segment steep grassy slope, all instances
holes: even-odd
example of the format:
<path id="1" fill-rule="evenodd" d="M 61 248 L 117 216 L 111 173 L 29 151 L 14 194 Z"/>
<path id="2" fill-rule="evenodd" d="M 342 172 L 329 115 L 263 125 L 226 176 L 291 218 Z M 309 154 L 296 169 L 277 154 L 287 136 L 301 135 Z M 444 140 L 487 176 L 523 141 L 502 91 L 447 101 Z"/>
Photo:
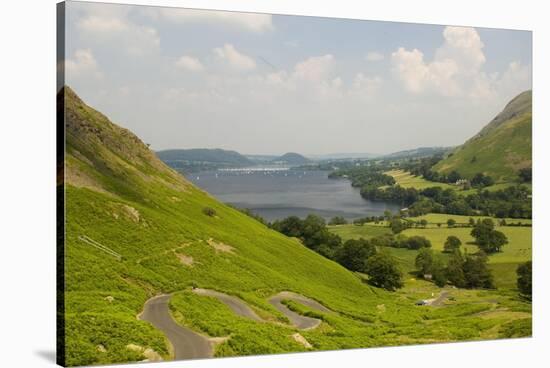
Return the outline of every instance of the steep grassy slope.
<path id="1" fill-rule="evenodd" d="M 434 166 L 434 170 L 446 173 L 455 170 L 464 176 L 470 178 L 480 172 L 491 176 L 498 181 L 510 181 L 517 178 L 517 173 L 519 169 L 531 166 L 532 158 L 532 94 L 530 90 L 520 94 L 507 104 L 503 111 L 499 114 L 475 136 L 456 149 L 451 155 Z"/>
<path id="2" fill-rule="evenodd" d="M 266 301 L 268 297 L 284 290 L 294 291 L 319 301 L 335 312 L 321 315 L 323 322 L 319 328 L 302 333 L 315 349 L 330 349 L 477 339 L 484 337 L 483 331 L 493 331 L 492 338 L 501 336 L 498 326 L 509 320 L 485 320 L 473 314 L 490 307 L 490 302 L 480 302 L 474 309 L 460 303 L 441 309 L 415 309 L 412 301 L 368 286 L 356 275 L 308 249 L 295 240 L 286 237 L 214 199 L 165 165 L 132 133 L 113 124 L 103 115 L 84 104 L 69 88 L 65 88 L 66 149 L 65 168 L 66 222 L 65 253 L 66 365 L 81 365 L 138 361 L 152 356 L 134 346 L 152 350 L 165 359 L 170 359 L 168 344 L 163 335 L 149 324 L 136 318 L 148 298 L 163 293 L 175 293 L 171 307 L 174 316 L 181 323 L 210 336 L 231 337 L 217 346 L 215 356 L 241 355 L 305 350 L 304 346 L 293 340 L 291 335 L 297 331 L 287 323 L 286 318 Z M 230 314 L 226 306 L 211 298 L 199 296 L 189 291 L 192 285 L 216 290 L 240 297 L 269 323 L 252 322 Z M 204 207 L 215 209 L 215 217 L 203 214 Z M 520 302 L 511 297 L 509 302 L 517 308 L 521 307 Z"/>

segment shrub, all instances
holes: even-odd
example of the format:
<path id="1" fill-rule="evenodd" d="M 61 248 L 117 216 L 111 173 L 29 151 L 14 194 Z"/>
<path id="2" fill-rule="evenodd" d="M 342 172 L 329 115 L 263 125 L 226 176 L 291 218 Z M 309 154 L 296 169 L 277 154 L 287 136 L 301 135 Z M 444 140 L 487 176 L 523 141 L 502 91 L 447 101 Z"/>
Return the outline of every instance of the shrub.
<path id="1" fill-rule="evenodd" d="M 210 207 L 204 207 L 202 211 L 204 214 L 210 217 L 212 217 L 216 216 L 216 210 Z"/>

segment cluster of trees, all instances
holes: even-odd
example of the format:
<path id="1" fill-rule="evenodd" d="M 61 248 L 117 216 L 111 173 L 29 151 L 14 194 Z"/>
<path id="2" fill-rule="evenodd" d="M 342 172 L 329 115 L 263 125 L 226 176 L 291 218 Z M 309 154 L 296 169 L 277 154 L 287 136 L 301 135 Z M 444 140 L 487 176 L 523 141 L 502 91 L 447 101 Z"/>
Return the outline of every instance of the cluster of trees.
<path id="1" fill-rule="evenodd" d="M 490 176 L 486 175 L 482 173 L 477 173 L 472 179 L 470 182 L 471 186 L 475 188 L 481 188 L 489 186 L 496 184 L 495 183 L 494 179 Z"/>
<path id="2" fill-rule="evenodd" d="M 462 254 L 459 249 L 454 249 L 446 264 L 441 255 L 434 253 L 430 248 L 423 248 L 419 252 L 415 260 L 415 265 L 420 277 L 428 277 L 429 274 L 431 279 L 438 286 L 443 287 L 449 282 L 457 287 L 464 288 L 495 288 L 494 284 L 493 277 L 487 263 L 487 255 L 482 251 L 472 255 L 468 254 Z"/>
<path id="3" fill-rule="evenodd" d="M 480 249 L 489 254 L 492 253 L 500 252 L 503 246 L 508 243 L 508 240 L 504 233 L 499 231 L 495 230 L 495 226 L 494 222 L 490 219 L 484 219 L 482 220 L 478 220 L 474 228 L 472 229 L 471 234 L 475 239 L 476 244 L 478 245 Z"/>
<path id="4" fill-rule="evenodd" d="M 339 178 L 344 177 L 349 179 L 353 187 L 376 186 L 374 187 L 385 186 L 391 186 L 395 184 L 395 180 L 392 176 L 386 175 L 381 171 L 385 170 L 381 167 L 373 166 L 359 166 L 336 170 L 329 174 L 328 178 Z"/>
<path id="5" fill-rule="evenodd" d="M 369 277 L 368 283 L 392 291 L 403 286 L 402 274 L 396 262 L 390 255 L 383 252 L 378 252 L 376 244 L 365 239 L 351 239 L 344 242 L 338 235 L 329 232 L 324 219 L 315 215 L 309 215 L 303 220 L 295 216 L 276 221 L 271 224 L 271 228 L 288 236 L 299 238 L 305 246 L 328 258 L 333 260 L 352 271 L 366 273 Z"/>
<path id="6" fill-rule="evenodd" d="M 353 224 L 361 226 L 367 223 L 373 223 L 377 224 L 385 220 L 385 217 L 383 216 L 366 216 L 368 217 L 364 217 L 356 219 L 353 222 Z"/>
<path id="7" fill-rule="evenodd" d="M 524 218 L 532 218 L 532 208 L 529 189 L 524 186 L 512 186 L 496 191 L 481 190 L 467 196 L 460 195 L 456 190 L 433 187 L 418 190 L 414 188 L 404 188 L 398 185 L 387 187 L 379 187 L 375 185 L 367 185 L 362 187 L 360 192 L 362 197 L 369 200 L 398 203 L 402 206 L 407 207 L 411 216 L 418 216 L 428 213 L 445 213 L 459 215 L 482 215 L 499 217 Z"/>
<path id="8" fill-rule="evenodd" d="M 323 255 L 328 258 L 333 259 L 336 249 L 342 245 L 342 239 L 337 235 L 330 232 L 327 227 L 324 219 L 315 215 L 309 215 L 303 220 L 296 216 L 291 216 L 284 219 L 275 221 L 271 224 L 271 228 L 290 237 L 294 237 L 300 239 L 305 246 Z"/>
<path id="9" fill-rule="evenodd" d="M 524 186 L 519 185 L 517 186 L 511 186 L 501 190 L 495 191 L 482 190 L 467 196 L 461 196 L 455 190 L 449 189 L 443 189 L 439 187 L 430 187 L 417 192 L 417 200 L 409 206 L 409 214 L 413 216 L 417 216 L 429 213 L 444 213 L 469 216 L 476 215 L 492 216 L 502 218 L 508 217 L 513 218 L 531 218 L 532 214 L 532 206 L 530 198 L 531 194 L 528 188 Z"/>
<path id="10" fill-rule="evenodd" d="M 410 206 L 419 199 L 419 192 L 413 188 L 404 188 L 398 185 L 386 187 L 382 187 L 373 184 L 371 185 L 365 185 L 360 188 L 360 193 L 363 198 L 374 201 L 383 201 L 397 203 L 403 206 Z"/>
<path id="11" fill-rule="evenodd" d="M 348 222 L 344 217 L 340 216 L 336 216 L 332 218 L 331 218 L 328 224 L 331 225 L 343 225 L 348 223 Z"/>
<path id="12" fill-rule="evenodd" d="M 372 238 L 371 241 L 372 244 L 378 247 L 382 247 L 403 248 L 413 250 L 417 250 L 423 248 L 431 248 L 432 244 L 428 239 L 422 236 L 415 236 L 407 237 L 402 234 L 398 236 L 391 234 L 384 234 Z"/>

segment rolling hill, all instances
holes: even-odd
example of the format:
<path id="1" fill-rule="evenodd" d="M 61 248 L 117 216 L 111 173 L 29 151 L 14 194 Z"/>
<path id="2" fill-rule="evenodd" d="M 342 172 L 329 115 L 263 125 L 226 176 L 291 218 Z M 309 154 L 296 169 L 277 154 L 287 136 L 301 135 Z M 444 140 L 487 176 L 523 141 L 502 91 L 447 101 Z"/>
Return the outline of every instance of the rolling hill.
<path id="1" fill-rule="evenodd" d="M 240 167 L 254 164 L 255 162 L 235 151 L 219 149 L 173 149 L 171 150 L 163 150 L 156 153 L 159 158 L 172 168 L 184 171 L 194 171 L 224 167 Z"/>
<path id="2" fill-rule="evenodd" d="M 177 321 L 208 337 L 216 338 L 215 356 L 227 356 L 426 343 L 504 337 L 516 322 L 506 318 L 481 318 L 477 313 L 492 308 L 490 291 L 475 291 L 476 303 L 472 304 L 468 298 L 443 308 L 416 308 L 413 303 L 422 293 L 398 295 L 370 287 L 357 275 L 305 247 L 298 241 L 276 232 L 244 214 L 222 203 L 193 185 L 163 162 L 133 133 L 114 124 L 105 116 L 87 105 L 69 88 L 65 87 L 58 97 L 65 99 L 65 242 L 60 256 L 64 261 L 64 297 L 59 300 L 60 326 L 58 363 L 69 366 L 132 362 L 155 358 L 170 359 L 171 349 L 164 335 L 149 323 L 137 318 L 149 298 L 163 294 L 175 294 L 169 308 Z M 315 329 L 299 331 L 310 347 L 293 338 L 298 332 L 283 314 L 269 302 L 269 298 L 287 290 L 322 303 L 330 312 L 316 312 L 294 303 L 293 307 L 323 321 Z M 192 287 L 212 289 L 238 298 L 262 318 L 262 322 L 251 321 L 238 316 L 216 299 L 192 293 Z M 506 299 L 507 305 L 514 306 L 518 304 L 512 295 Z M 509 327 L 500 333 L 500 325 Z M 528 318 L 517 320 L 523 324 Z"/>
<path id="3" fill-rule="evenodd" d="M 444 173 L 448 173 L 455 170 L 465 177 L 470 178 L 480 172 L 491 176 L 498 181 L 505 182 L 517 179 L 518 170 L 532 166 L 532 91 L 526 91 L 517 96 L 507 104 L 503 111 L 499 114 L 477 134 L 456 149 L 446 158 L 435 165 L 434 170 Z"/>
<path id="4" fill-rule="evenodd" d="M 273 162 L 282 163 L 290 165 L 302 165 L 310 162 L 312 161 L 300 154 L 292 152 L 288 152 L 283 155 L 272 160 Z"/>

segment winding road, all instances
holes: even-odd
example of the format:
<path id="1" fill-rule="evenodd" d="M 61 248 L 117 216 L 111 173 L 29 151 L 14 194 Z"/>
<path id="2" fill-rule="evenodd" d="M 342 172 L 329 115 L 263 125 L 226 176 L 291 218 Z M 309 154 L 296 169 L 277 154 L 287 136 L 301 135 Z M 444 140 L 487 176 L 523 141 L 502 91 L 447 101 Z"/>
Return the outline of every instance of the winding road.
<path id="1" fill-rule="evenodd" d="M 275 308 L 287 316 L 293 325 L 299 329 L 306 330 L 316 328 L 321 322 L 321 320 L 314 318 L 301 315 L 289 309 L 286 305 L 282 304 L 282 301 L 287 300 L 291 300 L 304 305 L 312 309 L 323 312 L 329 312 L 330 310 L 316 301 L 301 295 L 287 291 L 283 291 L 275 295 L 268 300 Z"/>
<path id="2" fill-rule="evenodd" d="M 234 313 L 240 316 L 259 322 L 263 322 L 263 320 L 244 302 L 240 299 L 236 297 L 212 290 L 206 289 L 197 288 L 192 291 L 199 295 L 209 296 L 217 298 L 221 302 L 228 306 Z"/>
<path id="3" fill-rule="evenodd" d="M 142 320 L 149 322 L 166 335 L 173 348 L 173 356 L 175 360 L 208 358 L 213 356 L 213 340 L 197 333 L 190 329 L 175 322 L 170 312 L 169 305 L 171 295 L 160 295 L 150 299 L 145 303 L 143 312 L 138 317 Z M 330 312 L 330 310 L 314 300 L 293 292 L 283 291 L 269 298 L 269 303 L 282 313 L 286 315 L 294 326 L 299 329 L 304 330 L 315 328 L 322 322 L 318 319 L 301 315 L 291 310 L 281 302 L 285 300 L 291 300 L 321 312 Z M 264 322 L 245 302 L 236 297 L 212 290 L 196 288 L 192 291 L 199 295 L 214 297 L 226 305 L 237 315 L 259 322 Z"/>
<path id="4" fill-rule="evenodd" d="M 175 360 L 206 358 L 212 357 L 212 344 L 207 338 L 187 328 L 176 323 L 171 316 L 168 305 L 171 295 L 161 295 L 150 299 L 145 303 L 143 312 L 139 315 L 139 319 L 150 322 L 155 327 L 164 333 L 169 340 L 173 347 Z"/>

